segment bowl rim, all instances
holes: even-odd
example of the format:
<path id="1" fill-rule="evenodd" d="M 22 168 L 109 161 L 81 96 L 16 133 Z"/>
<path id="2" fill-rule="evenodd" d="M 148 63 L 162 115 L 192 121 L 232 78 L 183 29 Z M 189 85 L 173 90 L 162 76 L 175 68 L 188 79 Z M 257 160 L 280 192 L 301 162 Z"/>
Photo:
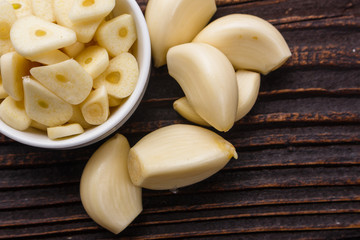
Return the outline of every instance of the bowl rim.
<path id="1" fill-rule="evenodd" d="M 79 135 L 64 139 L 58 140 L 52 140 L 47 137 L 46 132 L 40 139 L 38 135 L 40 131 L 32 128 L 25 131 L 19 131 L 7 125 L 0 118 L 0 132 L 4 135 L 20 143 L 35 147 L 51 149 L 73 149 L 83 147 L 99 141 L 110 135 L 120 128 L 130 117 L 134 113 L 141 101 L 145 93 L 149 80 L 151 68 L 151 48 L 149 32 L 147 26 L 143 13 L 135 0 L 126 0 L 128 8 L 133 16 L 136 27 L 138 39 L 141 39 L 141 44 L 138 44 L 138 53 L 143 56 L 139 57 L 138 56 L 139 72 L 138 82 L 132 94 L 128 98 L 125 103 L 121 106 L 121 110 L 111 115 L 106 122 L 93 128 L 85 130 L 85 132 Z"/>

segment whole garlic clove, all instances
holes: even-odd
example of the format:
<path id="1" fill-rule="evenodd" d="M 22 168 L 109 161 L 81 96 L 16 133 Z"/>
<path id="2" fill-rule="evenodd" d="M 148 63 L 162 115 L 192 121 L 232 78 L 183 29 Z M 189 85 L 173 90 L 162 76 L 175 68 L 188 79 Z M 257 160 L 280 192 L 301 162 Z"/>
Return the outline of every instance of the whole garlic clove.
<path id="1" fill-rule="evenodd" d="M 210 125 L 202 118 L 197 114 L 192 106 L 191 106 L 186 97 L 183 97 L 178 99 L 173 103 L 173 107 L 175 111 L 176 111 L 183 117 L 189 121 L 197 124 L 202 126 L 209 127 Z"/>
<path id="2" fill-rule="evenodd" d="M 260 86 L 261 77 L 259 73 L 245 70 L 238 70 L 236 73 L 239 94 L 238 103 L 238 107 L 236 117 L 236 121 L 237 121 L 243 118 L 253 107 L 258 97 Z"/>
<path id="3" fill-rule="evenodd" d="M 261 77 L 259 73 L 245 70 L 237 70 L 236 74 L 238 89 L 238 107 L 235 121 L 237 121 L 244 117 L 253 107 L 257 99 L 259 91 Z M 191 105 L 188 101 L 186 97 L 182 97 L 174 102 L 173 106 L 174 110 L 178 112 L 182 116 L 186 119 L 194 123 L 204 126 L 209 126 L 209 124 L 197 114 Z"/>
<path id="4" fill-rule="evenodd" d="M 134 186 L 131 181 L 129 176 L 127 163 L 128 155 L 130 148 L 128 141 L 123 135 L 117 134 L 108 140 L 101 146 L 96 151 L 91 157 L 85 167 L 80 182 L 80 194 L 82 203 L 86 211 L 93 220 L 103 227 L 116 234 L 120 232 L 128 226 L 142 211 L 142 195 L 141 188 Z"/>
<path id="5" fill-rule="evenodd" d="M 193 42 L 200 42 L 209 44 L 219 49 L 230 59 L 236 70 L 243 69 L 257 71 L 263 74 L 266 74 L 280 67 L 291 55 L 290 50 L 285 40 L 279 31 L 275 27 L 265 20 L 255 16 L 246 14 L 232 14 L 220 18 L 212 22 L 206 27 L 194 38 Z"/>
<path id="6" fill-rule="evenodd" d="M 237 158 L 237 153 L 233 145 L 215 133 L 207 129 L 196 126 L 183 124 L 175 124 L 157 130 L 147 135 L 134 145 L 130 150 L 128 162 L 129 173 L 132 181 L 135 185 L 150 189 L 158 190 L 173 189 L 190 185 L 206 179 L 220 170 L 225 166 L 232 157 Z"/>
<path id="7" fill-rule="evenodd" d="M 199 43 L 188 43 L 172 47 L 168 52 L 167 59 L 169 74 L 178 82 L 185 94 L 189 102 L 197 114 L 217 130 L 226 132 L 233 126 L 236 116 L 238 97 L 238 93 L 235 72 L 227 57 L 217 49 L 207 44 Z"/>
<path id="8" fill-rule="evenodd" d="M 149 0 L 146 10 L 145 16 L 149 31 L 152 47 L 152 55 L 154 60 L 154 64 L 157 68 L 166 64 L 166 55 L 169 48 L 181 44 L 191 42 L 194 37 L 204 28 L 216 11 L 216 7 L 215 0 Z"/>

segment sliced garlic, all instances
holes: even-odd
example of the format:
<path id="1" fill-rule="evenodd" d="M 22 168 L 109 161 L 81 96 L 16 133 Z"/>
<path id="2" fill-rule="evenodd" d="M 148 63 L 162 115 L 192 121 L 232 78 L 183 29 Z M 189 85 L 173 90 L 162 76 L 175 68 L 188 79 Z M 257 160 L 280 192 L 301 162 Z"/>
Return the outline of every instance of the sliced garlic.
<path id="1" fill-rule="evenodd" d="M 190 42 L 208 22 L 216 11 L 216 7 L 215 0 L 150 0 L 147 5 L 145 15 L 146 20 L 148 27 L 151 40 L 152 50 L 152 54 L 155 66 L 159 67 L 166 64 L 166 55 L 169 48 L 181 44 Z"/>
<path id="2" fill-rule="evenodd" d="M 4 88 L 3 87 L 1 73 L 0 75 L 0 100 L 3 99 L 5 99 L 8 95 Z"/>
<path id="3" fill-rule="evenodd" d="M 109 57 L 108 53 L 105 48 L 103 48 L 95 45 L 93 46 L 88 47 L 81 52 L 75 59 L 84 69 L 84 70 L 90 74 L 93 79 L 94 79 L 99 76 L 99 75 L 105 71 L 109 64 Z"/>
<path id="4" fill-rule="evenodd" d="M 25 16 L 32 15 L 33 13 L 32 11 L 31 0 L 7 0 L 12 6 L 15 11 L 17 18 L 20 18 Z"/>
<path id="5" fill-rule="evenodd" d="M 62 49 L 70 58 L 74 58 L 78 56 L 85 48 L 85 44 L 81 42 L 77 42 L 69 46 L 65 47 Z"/>
<path id="6" fill-rule="evenodd" d="M 10 38 L 10 31 L 13 24 L 16 20 L 17 19 L 15 11 L 12 6 L 9 2 L 5 0 L 1 0 L 0 3 L 0 56 L 1 56 L 6 53 L 14 51 L 14 49 L 11 43 Z"/>
<path id="7" fill-rule="evenodd" d="M 89 124 L 95 125 L 99 125 L 103 123 L 108 119 L 109 113 L 109 104 L 108 95 L 105 87 L 103 86 L 93 91 L 89 94 L 89 95 L 87 99 L 82 103 L 81 104 L 81 111 L 84 118 Z"/>
<path id="8" fill-rule="evenodd" d="M 47 134 L 49 138 L 53 140 L 71 136 L 80 134 L 84 132 L 84 130 L 79 123 L 73 123 L 71 124 L 64 125 L 53 127 L 51 127 L 47 128 Z"/>
<path id="9" fill-rule="evenodd" d="M 206 27 L 195 37 L 194 42 L 201 42 L 209 44 L 219 49 L 230 59 L 236 70 L 245 69 L 257 71 L 266 74 L 282 65 L 291 55 L 290 50 L 285 40 L 279 31 L 275 27 L 265 20 L 255 16 L 246 14 L 232 14 L 220 18 L 212 22 Z"/>
<path id="10" fill-rule="evenodd" d="M 75 24 L 99 20 L 103 19 L 112 11 L 115 6 L 115 0 L 74 0 L 73 3 L 72 7 L 69 12 L 68 15 L 71 21 Z"/>
<path id="11" fill-rule="evenodd" d="M 22 101 L 15 101 L 12 97 L 8 96 L 5 100 L 1 102 L 0 107 L 0 117 L 6 124 L 15 129 L 22 131 L 26 130 L 30 125 L 31 124 L 31 120 L 29 116 L 26 113 L 24 106 L 24 102 Z"/>
<path id="12" fill-rule="evenodd" d="M 31 119 L 36 121 L 44 125 L 51 127 L 64 124 L 71 118 L 72 114 L 72 106 L 68 103 L 64 101 L 46 88 L 37 81 L 29 77 L 23 77 L 24 94 L 24 98 L 25 108 L 26 112 Z"/>
<path id="13" fill-rule="evenodd" d="M 81 110 L 80 105 L 72 105 L 73 109 L 73 113 L 71 118 L 69 119 L 68 123 L 77 123 L 81 125 L 83 127 L 81 128 L 87 129 L 93 127 L 94 125 L 89 124 L 85 119 L 83 115 Z"/>
<path id="14" fill-rule="evenodd" d="M 71 104 L 78 104 L 85 100 L 89 94 L 92 89 L 93 81 L 92 77 L 90 76 L 78 62 L 73 59 L 70 59 L 59 63 L 46 66 L 35 67 L 30 70 L 31 75 L 40 82 L 46 87 L 53 92 L 58 96 L 67 102 Z"/>
<path id="15" fill-rule="evenodd" d="M 42 64 L 49 65 L 59 63 L 70 59 L 69 56 L 59 50 L 55 49 L 57 50 L 54 50 L 40 54 L 35 56 L 27 57 L 27 59 L 32 60 L 30 61 L 37 62 Z"/>
<path id="16" fill-rule="evenodd" d="M 51 22 L 55 22 L 55 19 L 53 7 L 52 0 L 31 0 L 31 4 L 32 10 L 35 16 L 37 16 L 47 21 Z"/>
<path id="17" fill-rule="evenodd" d="M 28 15 L 30 16 L 23 17 L 16 20 L 11 29 L 10 34 L 10 38 L 14 47 L 19 54 L 26 57 L 29 57 L 44 53 L 49 51 L 58 49 L 63 47 L 68 46 L 76 42 L 76 36 L 75 32 L 68 28 L 63 27 L 54 23 L 49 22 L 33 15 Z"/>
<path id="18" fill-rule="evenodd" d="M 3 87 L 7 94 L 11 96 L 14 100 L 19 101 L 23 100 L 24 95 L 23 90 L 22 77 L 29 75 L 30 62 L 16 52 L 10 52 L 1 56 L 0 64 Z"/>
<path id="19" fill-rule="evenodd" d="M 217 49 L 207 44 L 199 43 L 188 43 L 172 47 L 168 52 L 167 59 L 169 74 L 178 82 L 185 94 L 189 102 L 196 112 L 208 123 L 219 131 L 227 131 L 233 126 L 236 116 L 238 97 L 238 93 L 235 72 L 231 64 L 224 54 Z"/>
<path id="20" fill-rule="evenodd" d="M 95 35 L 95 38 L 98 44 L 103 47 L 108 51 L 110 56 L 114 57 L 120 54 L 129 50 L 136 40 L 137 36 L 135 23 L 132 15 L 128 14 L 123 14 L 110 20 L 102 23 L 99 27 Z"/>
<path id="21" fill-rule="evenodd" d="M 71 29 L 76 32 L 77 40 L 78 41 L 82 43 L 87 43 L 91 41 L 98 27 L 104 19 L 101 19 L 84 23 L 78 24 L 74 24 L 69 17 L 69 12 L 74 4 L 75 0 L 53 0 L 53 8 L 56 21 L 58 25 L 64 26 Z"/>
<path id="22" fill-rule="evenodd" d="M 129 158 L 129 173 L 132 181 L 135 185 L 154 190 L 174 189 L 196 183 L 209 177 L 217 172 L 225 166 L 232 157 L 237 158 L 237 154 L 234 146 L 220 136 L 209 130 L 197 126 L 181 124 L 176 124 L 156 130 L 145 136 L 130 149 Z"/>
<path id="23" fill-rule="evenodd" d="M 118 98 L 125 98 L 131 95 L 135 88 L 138 80 L 139 72 L 139 68 L 138 63 L 135 57 L 131 54 L 127 52 L 124 52 L 110 60 L 108 68 L 101 74 L 98 78 L 94 79 L 94 83 L 93 87 L 96 89 L 102 86 L 105 86 L 108 94 L 113 97 Z"/>
<path id="24" fill-rule="evenodd" d="M 116 234 L 120 232 L 128 226 L 142 211 L 142 195 L 141 188 L 134 186 L 130 179 L 128 171 L 127 161 L 130 148 L 128 141 L 123 135 L 117 134 L 102 145 L 91 157 L 85 167 L 80 182 L 80 194 L 82 203 L 86 211 L 93 220 L 103 227 Z"/>

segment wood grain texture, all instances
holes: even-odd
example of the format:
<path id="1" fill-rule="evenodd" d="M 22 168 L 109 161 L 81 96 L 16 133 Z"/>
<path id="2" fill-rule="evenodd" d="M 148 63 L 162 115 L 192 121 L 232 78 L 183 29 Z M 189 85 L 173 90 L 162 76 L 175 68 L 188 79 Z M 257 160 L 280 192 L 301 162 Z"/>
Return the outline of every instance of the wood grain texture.
<path id="1" fill-rule="evenodd" d="M 70 239 L 187 239 L 191 240 L 284 239 L 360 239 L 360 43 L 360 0 L 216 0 L 218 9 L 212 20 L 228 14 L 237 13 L 253 14 L 268 20 L 281 32 L 288 43 L 293 55 L 281 68 L 262 77 L 259 96 L 253 109 L 227 133 L 219 133 L 236 147 L 239 157 L 238 161 L 233 159 L 218 173 L 202 182 L 178 190 L 177 192 L 143 190 L 143 211 L 128 228 L 116 236 L 100 227 L 89 218 L 82 206 L 79 193 L 79 182 L 83 168 L 91 155 L 106 139 L 90 146 L 79 149 L 56 151 L 34 148 L 20 144 L 0 134 L 0 239 L 45 239 L 49 240 Z M 173 102 L 184 95 L 174 79 L 168 75 L 166 67 L 157 68 L 153 67 L 148 88 L 141 104 L 129 121 L 117 131 L 125 135 L 132 145 L 148 133 L 161 127 L 178 123 L 189 123 L 172 109 Z M 136 0 L 144 13 L 148 0 Z"/>

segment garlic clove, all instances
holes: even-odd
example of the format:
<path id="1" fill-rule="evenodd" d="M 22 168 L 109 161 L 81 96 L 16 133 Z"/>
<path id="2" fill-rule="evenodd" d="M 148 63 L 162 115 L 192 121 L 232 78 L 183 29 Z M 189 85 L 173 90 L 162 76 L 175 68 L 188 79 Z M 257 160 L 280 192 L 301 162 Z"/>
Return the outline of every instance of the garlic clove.
<path id="1" fill-rule="evenodd" d="M 234 124 L 237 109 L 238 93 L 235 72 L 231 64 L 224 54 L 217 49 L 207 44 L 199 43 L 188 43 L 172 47 L 167 54 L 167 59 L 169 74 L 178 82 L 185 94 L 189 102 L 196 112 L 208 123 L 219 131 L 228 131 Z"/>
<path id="2" fill-rule="evenodd" d="M 127 161 L 130 148 L 128 141 L 123 135 L 117 134 L 99 147 L 89 160 L 84 169 L 81 177 L 80 186 L 80 194 L 82 203 L 86 211 L 95 222 L 112 232 L 117 234 L 127 227 L 142 211 L 142 195 L 141 188 L 134 186 L 130 179 L 128 171 Z"/>
<path id="3" fill-rule="evenodd" d="M 212 22 L 206 27 L 194 38 L 193 42 L 200 42 L 209 44 L 221 50 L 230 60 L 236 70 L 243 69 L 257 71 L 263 74 L 266 74 L 280 67 L 291 55 L 290 50 L 285 40 L 279 31 L 275 27 L 265 20 L 255 16 L 246 14 L 232 14 L 220 18 Z"/>
<path id="4" fill-rule="evenodd" d="M 259 91 L 261 77 L 259 73 L 245 70 L 237 70 L 236 74 L 238 89 L 238 107 L 235 121 L 237 121 L 244 117 L 253 107 L 257 99 Z M 174 102 L 173 106 L 174 110 L 178 112 L 182 116 L 186 119 L 194 123 L 204 126 L 210 126 L 207 122 L 198 115 L 188 101 L 186 97 L 182 97 Z"/>
<path id="5" fill-rule="evenodd" d="M 130 177 L 134 184 L 145 188 L 157 190 L 174 189 L 196 183 L 205 179 L 216 173 L 224 167 L 232 157 L 237 158 L 237 154 L 233 145 L 215 133 L 207 129 L 196 126 L 183 124 L 175 124 L 157 130 L 145 136 L 130 149 L 128 164 Z"/>
<path id="6" fill-rule="evenodd" d="M 216 11 L 216 7 L 215 0 L 150 0 L 147 5 L 145 13 L 145 16 L 148 27 L 151 40 L 153 61 L 156 67 L 160 67 L 166 64 L 166 55 L 169 48 L 181 44 L 191 42 L 194 37 L 203 29 Z"/>

